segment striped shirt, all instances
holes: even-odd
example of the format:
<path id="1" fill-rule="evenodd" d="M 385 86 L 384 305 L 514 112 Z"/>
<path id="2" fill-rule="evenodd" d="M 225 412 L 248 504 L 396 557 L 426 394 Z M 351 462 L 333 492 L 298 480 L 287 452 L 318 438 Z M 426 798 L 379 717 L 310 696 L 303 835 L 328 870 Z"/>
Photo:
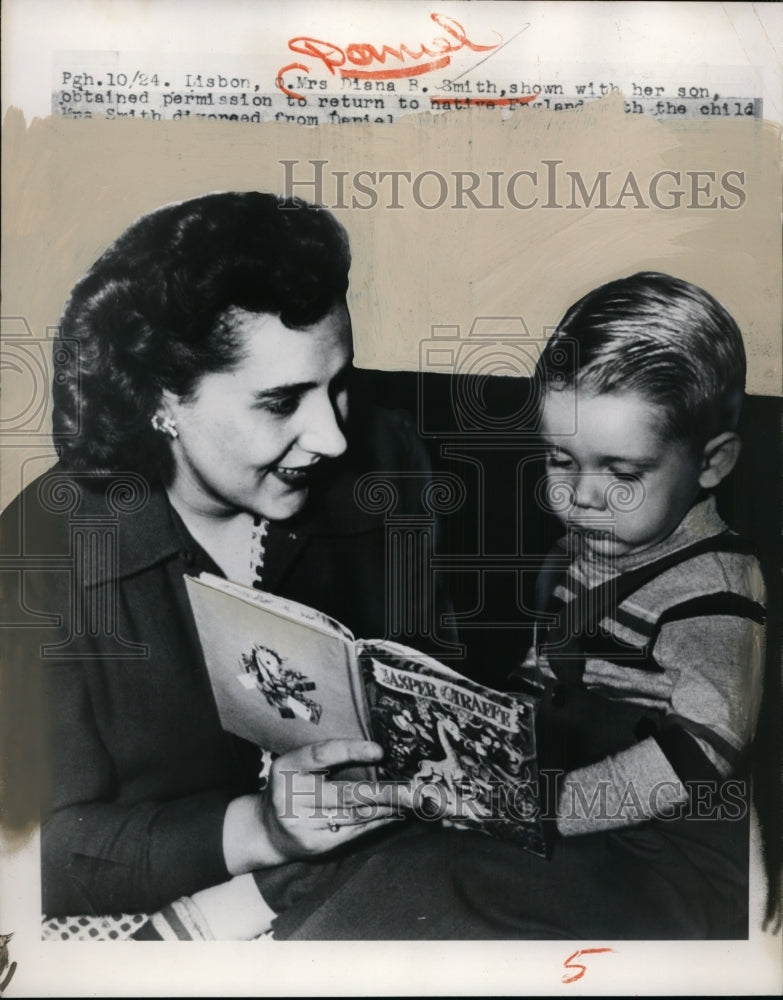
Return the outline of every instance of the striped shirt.
<path id="1" fill-rule="evenodd" d="M 556 604 L 565 604 L 566 622 L 589 620 L 599 589 L 620 591 L 627 575 L 704 539 L 713 539 L 715 551 L 701 551 L 657 574 L 618 602 L 606 600 L 599 618 L 579 636 L 585 665 L 581 681 L 589 690 L 611 699 L 658 710 L 662 721 L 660 732 L 600 761 L 571 771 L 565 778 L 558 803 L 558 827 L 565 835 L 632 825 L 654 817 L 671 815 L 672 806 L 688 799 L 684 782 L 692 776 L 699 757 L 719 776 L 730 776 L 753 735 L 761 697 L 764 651 L 764 584 L 758 561 L 726 527 L 716 512 L 714 497 L 697 503 L 668 538 L 645 551 L 604 559 L 582 546 L 574 555 L 552 593 Z M 525 666 L 535 659 L 535 651 L 530 651 Z M 558 672 L 554 658 L 550 672 Z"/>

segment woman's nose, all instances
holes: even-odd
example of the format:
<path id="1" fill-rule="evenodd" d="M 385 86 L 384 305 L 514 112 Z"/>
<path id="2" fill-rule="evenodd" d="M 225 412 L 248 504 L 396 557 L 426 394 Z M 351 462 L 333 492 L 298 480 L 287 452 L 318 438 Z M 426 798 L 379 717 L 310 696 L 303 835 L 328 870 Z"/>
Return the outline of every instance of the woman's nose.
<path id="1" fill-rule="evenodd" d="M 324 393 L 324 397 L 313 401 L 313 405 L 307 408 L 305 416 L 305 423 L 298 439 L 299 445 L 308 452 L 326 457 L 338 457 L 347 449 L 347 441 L 343 432 L 346 408 Z"/>

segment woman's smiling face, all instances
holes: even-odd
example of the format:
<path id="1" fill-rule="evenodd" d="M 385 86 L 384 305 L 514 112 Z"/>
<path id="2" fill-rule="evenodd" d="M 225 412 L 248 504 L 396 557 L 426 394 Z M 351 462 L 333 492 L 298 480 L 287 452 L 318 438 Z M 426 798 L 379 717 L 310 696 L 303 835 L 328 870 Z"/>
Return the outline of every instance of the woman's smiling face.
<path id="1" fill-rule="evenodd" d="M 173 494 L 194 512 L 221 517 L 244 511 L 274 520 L 290 518 L 304 506 L 315 471 L 323 460 L 339 456 L 347 449 L 343 429 L 347 414 L 347 379 L 352 357 L 351 323 L 345 304 L 340 303 L 314 325 L 302 330 L 288 329 L 275 315 L 234 310 L 230 319 L 238 336 L 237 362 L 233 369 L 203 376 L 190 396 L 183 398 L 165 392 L 161 412 L 176 422 L 178 435 L 171 443 L 174 462 Z"/>

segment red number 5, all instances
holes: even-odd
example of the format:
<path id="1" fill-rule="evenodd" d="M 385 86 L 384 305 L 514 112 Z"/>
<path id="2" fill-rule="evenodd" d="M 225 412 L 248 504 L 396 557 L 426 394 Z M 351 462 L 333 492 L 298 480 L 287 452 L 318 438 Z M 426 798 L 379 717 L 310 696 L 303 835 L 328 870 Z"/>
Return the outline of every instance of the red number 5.
<path id="1" fill-rule="evenodd" d="M 564 963 L 564 968 L 578 970 L 574 975 L 564 975 L 561 981 L 565 984 L 572 983 L 582 978 L 585 974 L 587 970 L 586 965 L 574 961 L 582 956 L 601 953 L 612 952 L 613 949 L 606 947 L 601 948 L 591 948 L 578 950 L 566 959 Z"/>

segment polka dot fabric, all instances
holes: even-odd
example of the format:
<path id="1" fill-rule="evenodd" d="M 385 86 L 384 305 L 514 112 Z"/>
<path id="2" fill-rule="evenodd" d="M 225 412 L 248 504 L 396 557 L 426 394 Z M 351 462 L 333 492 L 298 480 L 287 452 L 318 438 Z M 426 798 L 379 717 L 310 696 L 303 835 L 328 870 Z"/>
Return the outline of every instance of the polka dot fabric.
<path id="1" fill-rule="evenodd" d="M 42 939 L 46 941 L 62 941 L 66 940 L 89 941 L 128 940 L 148 919 L 147 914 L 119 914 L 106 916 L 87 916 L 44 918 L 42 926 Z"/>

